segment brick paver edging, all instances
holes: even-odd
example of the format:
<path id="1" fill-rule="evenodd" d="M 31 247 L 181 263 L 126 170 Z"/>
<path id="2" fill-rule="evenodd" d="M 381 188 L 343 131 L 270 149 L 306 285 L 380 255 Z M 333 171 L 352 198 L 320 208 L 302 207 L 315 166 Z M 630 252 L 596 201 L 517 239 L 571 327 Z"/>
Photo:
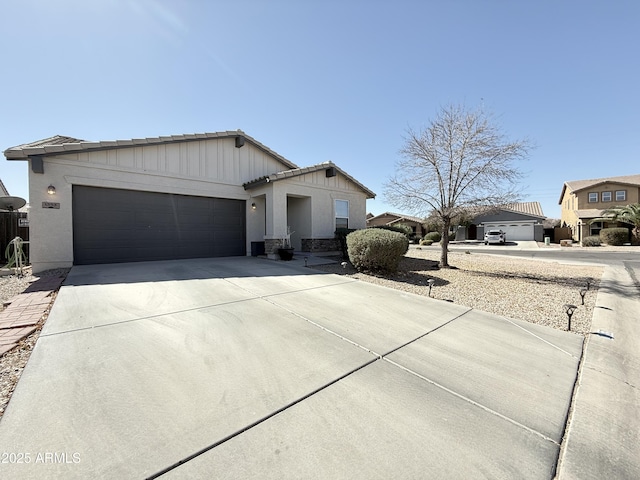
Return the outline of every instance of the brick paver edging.
<path id="1" fill-rule="evenodd" d="M 65 277 L 44 277 L 35 281 L 21 293 L 7 301 L 8 307 L 0 313 L 0 356 L 16 347 L 21 340 L 37 329 L 37 324 L 44 316 L 52 300 L 51 294 L 59 288 Z"/>

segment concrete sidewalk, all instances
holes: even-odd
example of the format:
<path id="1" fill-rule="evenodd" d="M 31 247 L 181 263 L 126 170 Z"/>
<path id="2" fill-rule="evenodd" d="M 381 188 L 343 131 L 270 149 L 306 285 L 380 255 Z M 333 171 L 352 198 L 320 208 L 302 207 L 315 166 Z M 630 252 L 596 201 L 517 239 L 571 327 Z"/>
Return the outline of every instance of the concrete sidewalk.
<path id="1" fill-rule="evenodd" d="M 582 336 L 488 314 L 452 304 L 324 273 L 285 262 L 240 257 L 235 258 L 74 267 L 61 290 L 0 425 L 0 452 L 6 452 L 7 462 L 0 463 L 0 478 L 476 478 L 554 478 L 582 351 Z"/>
<path id="2" fill-rule="evenodd" d="M 619 266 L 611 266 L 606 269 L 600 284 L 592 325 L 592 333 L 588 338 L 573 410 L 560 464 L 558 479 L 640 479 L 640 282 L 640 262 L 635 261 Z"/>

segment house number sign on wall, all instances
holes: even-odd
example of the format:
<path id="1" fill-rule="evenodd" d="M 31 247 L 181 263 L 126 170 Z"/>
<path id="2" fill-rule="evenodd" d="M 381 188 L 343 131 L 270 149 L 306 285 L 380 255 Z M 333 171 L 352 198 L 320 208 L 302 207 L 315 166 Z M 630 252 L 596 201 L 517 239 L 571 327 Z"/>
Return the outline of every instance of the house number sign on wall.
<path id="1" fill-rule="evenodd" d="M 60 203 L 54 202 L 42 202 L 42 208 L 56 209 L 60 209 Z"/>

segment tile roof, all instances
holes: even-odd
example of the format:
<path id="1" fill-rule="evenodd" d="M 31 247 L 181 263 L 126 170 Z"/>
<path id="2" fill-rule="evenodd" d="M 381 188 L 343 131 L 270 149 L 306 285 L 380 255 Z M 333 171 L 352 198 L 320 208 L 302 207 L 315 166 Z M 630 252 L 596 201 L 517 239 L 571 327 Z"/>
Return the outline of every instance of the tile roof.
<path id="1" fill-rule="evenodd" d="M 518 203 L 513 203 L 505 205 L 501 208 L 529 215 L 544 217 L 543 211 L 541 206 L 539 202 L 520 202 Z"/>
<path id="2" fill-rule="evenodd" d="M 301 168 L 299 167 L 284 171 L 278 172 L 265 176 L 260 177 L 242 185 L 247 190 L 272 182 L 307 174 L 321 170 L 325 170 L 329 168 L 334 168 L 366 193 L 368 198 L 375 198 L 376 194 L 359 182 L 354 178 L 338 167 L 332 162 L 323 162 L 323 163 Z"/>
<path id="3" fill-rule="evenodd" d="M 389 223 L 398 222 L 404 220 L 413 221 L 418 223 L 422 223 L 425 219 L 414 216 L 406 215 L 398 213 L 390 212 L 385 212 L 376 216 L 372 216 L 367 219 L 368 221 L 379 217 L 386 216 L 394 216 L 399 218 Z"/>
<path id="4" fill-rule="evenodd" d="M 475 217 L 490 213 L 494 213 L 501 210 L 505 210 L 527 215 L 534 216 L 542 218 L 546 218 L 542 210 L 542 208 L 539 202 L 519 202 L 515 203 L 500 205 L 478 206 L 474 207 L 466 207 L 464 210 L 469 214 Z"/>
<path id="5" fill-rule="evenodd" d="M 610 182 L 632 185 L 640 187 L 640 174 L 631 175 L 593 179 L 584 180 L 568 181 L 563 184 L 563 186 L 558 204 L 561 204 L 566 190 L 568 187 L 572 192 L 576 192 L 599 185 Z"/>
<path id="6" fill-rule="evenodd" d="M 2 181 L 0 178 L 0 196 L 9 196 L 9 193 Z"/>
<path id="7" fill-rule="evenodd" d="M 124 140 L 102 141 L 86 141 L 74 138 L 57 135 L 49 138 L 9 148 L 3 152 L 7 160 L 26 160 L 31 156 L 53 155 L 62 153 L 73 152 L 122 148 L 158 144 L 204 140 L 215 138 L 226 138 L 243 137 L 258 148 L 280 160 L 284 165 L 290 168 L 297 168 L 296 164 L 283 157 L 245 133 L 241 130 L 231 131 L 175 135 Z"/>
<path id="8" fill-rule="evenodd" d="M 604 210 L 598 209 L 583 209 L 581 210 L 576 210 L 575 212 L 578 217 L 578 218 L 585 219 L 590 219 L 602 217 L 603 211 Z"/>

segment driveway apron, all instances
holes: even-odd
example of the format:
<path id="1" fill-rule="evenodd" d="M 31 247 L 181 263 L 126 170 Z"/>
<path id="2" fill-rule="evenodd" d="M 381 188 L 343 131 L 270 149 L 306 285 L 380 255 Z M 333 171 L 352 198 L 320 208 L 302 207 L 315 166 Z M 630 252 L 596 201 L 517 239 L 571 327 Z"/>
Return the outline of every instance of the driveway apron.
<path id="1" fill-rule="evenodd" d="M 0 478 L 479 478 L 553 478 L 582 350 L 582 337 L 351 279 L 281 262 L 247 257 L 73 267 L 65 282 L 0 425 Z"/>

